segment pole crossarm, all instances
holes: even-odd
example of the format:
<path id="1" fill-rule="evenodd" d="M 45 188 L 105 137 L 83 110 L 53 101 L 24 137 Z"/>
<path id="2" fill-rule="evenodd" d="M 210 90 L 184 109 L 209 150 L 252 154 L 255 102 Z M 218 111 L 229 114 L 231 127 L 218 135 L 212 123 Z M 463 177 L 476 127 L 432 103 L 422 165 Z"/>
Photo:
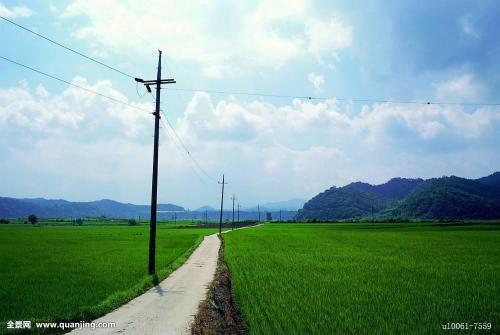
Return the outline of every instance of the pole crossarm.
<path id="1" fill-rule="evenodd" d="M 145 85 L 155 85 L 158 83 L 157 80 L 148 80 L 146 81 L 139 78 L 135 78 L 136 82 L 141 83 Z M 160 80 L 160 84 L 172 84 L 176 83 L 175 79 L 162 79 L 164 80 Z"/>

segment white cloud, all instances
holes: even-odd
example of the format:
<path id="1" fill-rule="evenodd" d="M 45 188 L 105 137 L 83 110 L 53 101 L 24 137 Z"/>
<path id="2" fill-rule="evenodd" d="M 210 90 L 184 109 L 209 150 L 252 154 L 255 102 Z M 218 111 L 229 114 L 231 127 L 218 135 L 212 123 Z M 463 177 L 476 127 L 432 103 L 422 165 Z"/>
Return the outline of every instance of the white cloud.
<path id="1" fill-rule="evenodd" d="M 479 108 L 472 112 L 465 112 L 461 106 L 437 105 L 407 105 L 386 103 L 384 104 L 376 104 L 373 108 L 365 107 L 362 113 L 353 120 L 356 127 L 363 131 L 367 131 L 369 135 L 368 139 L 373 142 L 392 137 L 397 141 L 398 132 L 405 130 L 416 134 L 422 139 L 426 140 L 435 138 L 441 135 L 455 136 L 466 139 L 474 138 L 478 138 L 484 134 L 487 130 L 491 130 L 500 120 L 500 110 L 497 108 Z M 391 129 L 396 130 L 396 134 L 391 133 Z"/>
<path id="2" fill-rule="evenodd" d="M 34 96 L 27 87 L 22 86 L 18 88 L 0 89 L 0 131 L 6 133 L 24 131 L 28 132 L 35 136 L 49 136 L 66 134 L 85 139 L 90 136 L 114 137 L 122 135 L 135 138 L 145 127 L 145 122 L 148 118 L 147 113 L 139 110 L 117 104 L 111 101 L 71 86 L 58 95 L 51 95 L 41 83 L 35 90 Z M 78 85 L 109 96 L 119 100 L 127 102 L 127 98 L 120 92 L 114 89 L 109 81 L 99 81 L 92 85 L 85 79 L 81 77 L 76 77 L 71 81 Z M 153 110 L 150 103 L 130 103 L 134 106 L 147 110 Z M 100 129 L 96 129 L 96 124 L 101 124 Z"/>
<path id="3" fill-rule="evenodd" d="M 211 78 L 221 78 L 229 74 L 233 74 L 238 72 L 238 70 L 231 66 L 227 65 L 211 65 L 204 67 L 202 71 L 205 76 Z"/>
<path id="4" fill-rule="evenodd" d="M 493 136 L 500 125 L 499 108 L 481 108 L 469 113 L 456 106 L 378 104 L 366 107 L 359 113 L 346 113 L 344 105 L 333 100 L 317 102 L 296 99 L 291 104 L 280 106 L 260 101 L 242 103 L 234 98 L 215 101 L 206 92 L 196 92 L 180 118 L 171 121 L 192 156 L 216 180 L 223 171 L 229 180 L 228 191 L 238 193 L 243 203 L 311 196 L 335 184 L 340 185 L 360 179 L 376 183 L 397 175 L 426 177 L 435 173 L 447 173 L 447 161 L 457 169 L 453 173 L 460 174 L 457 154 L 462 148 L 437 157 L 421 148 L 441 136 L 467 142 L 472 139 L 476 141 Z M 120 200 L 147 203 L 149 193 L 152 119 L 151 115 L 113 103 L 72 87 L 59 92 L 48 92 L 41 84 L 31 92 L 26 86 L 0 90 L 0 173 L 5 194 L 25 196 L 48 196 L 85 200 L 108 197 Z M 196 168 L 173 138 L 161 133 L 160 176 L 160 199 L 194 207 L 207 203 L 213 205 L 217 202 L 217 184 L 192 170 Z M 107 81 L 91 83 L 77 76 L 72 82 L 121 100 L 127 99 Z M 463 166 L 468 172 L 486 165 L 495 166 L 495 156 L 482 147 L 483 159 Z M 149 103 L 128 102 L 147 110 L 153 109 Z M 423 175 L 418 161 L 428 164 L 427 175 Z"/>
<path id="5" fill-rule="evenodd" d="M 308 38 L 308 50 L 317 57 L 320 62 L 325 62 L 328 56 L 338 57 L 338 52 L 352 45 L 353 36 L 352 27 L 344 22 L 343 20 L 337 17 L 334 17 L 327 22 L 316 20 L 308 20 L 306 23 L 306 34 Z"/>
<path id="6" fill-rule="evenodd" d="M 436 95 L 439 99 L 447 99 L 458 100 L 462 99 L 471 100 L 477 98 L 482 93 L 483 89 L 482 85 L 475 79 L 473 75 L 469 74 L 464 74 L 457 77 L 451 79 L 447 81 L 442 82 L 438 84 L 434 84 Z"/>
<path id="7" fill-rule="evenodd" d="M 204 162 L 219 161 L 220 166 L 242 186 L 278 198 L 283 198 L 280 192 L 295 195 L 314 194 L 334 184 L 341 185 L 358 179 L 379 182 L 396 175 L 411 176 L 428 176 L 437 171 L 447 171 L 443 153 L 439 159 L 439 168 L 427 170 L 427 174 L 411 174 L 418 166 L 408 166 L 397 159 L 416 162 L 420 156 L 431 166 L 432 152 L 422 155 L 421 147 L 442 136 L 460 141 L 476 140 L 493 132 L 500 124 L 500 109 L 479 109 L 469 113 L 458 107 L 427 105 L 377 104 L 371 107 L 366 106 L 359 114 L 345 114 L 342 106 L 334 101 L 315 103 L 309 101 L 295 100 L 291 105 L 279 106 L 258 101 L 243 104 L 233 100 L 214 103 L 208 94 L 199 92 L 192 99 L 184 115 L 177 120 L 176 126 L 181 137 L 187 140 L 189 147 L 195 148 Z M 452 149 L 450 155 L 455 155 Z"/>
<path id="8" fill-rule="evenodd" d="M 360 113 L 354 114 L 346 113 L 343 107 L 333 99 L 317 103 L 295 99 L 291 105 L 279 106 L 259 101 L 243 104 L 233 101 L 222 100 L 214 104 L 210 96 L 202 91 L 194 95 L 182 117 L 177 120 L 177 126 L 184 137 L 196 140 L 219 142 L 217 141 L 246 142 L 261 145 L 272 145 L 277 144 L 290 147 L 300 147 L 305 143 L 309 143 L 307 147 L 320 146 L 331 142 L 337 137 L 355 138 L 373 143 L 393 139 L 397 141 L 402 132 L 423 140 L 433 139 L 441 135 L 456 136 L 463 138 L 478 138 L 494 124 L 500 121 L 500 110 L 496 108 L 479 108 L 472 112 L 465 111 L 459 106 L 437 105 L 412 105 L 392 103 L 376 104 L 371 107 L 365 106 Z"/>
<path id="9" fill-rule="evenodd" d="M 465 35 L 475 38 L 473 39 L 478 39 L 480 38 L 480 34 L 479 33 L 473 25 L 469 17 L 462 17 L 459 22 L 463 32 Z"/>
<path id="10" fill-rule="evenodd" d="M 49 10 L 53 13 L 59 14 L 60 10 L 56 5 L 53 4 L 55 3 L 50 2 L 48 5 Z"/>
<path id="11" fill-rule="evenodd" d="M 23 5 L 21 6 L 17 6 L 9 8 L 4 4 L 0 1 L 0 15 L 9 18 L 15 18 L 30 17 L 33 13 L 33 11 L 29 8 Z"/>
<path id="12" fill-rule="evenodd" d="M 313 72 L 312 72 L 308 74 L 308 79 L 314 87 L 316 91 L 320 92 L 323 91 L 324 87 L 325 81 L 324 77 L 322 75 L 318 75 Z"/>
<path id="13" fill-rule="evenodd" d="M 250 71 L 256 66 L 279 68 L 291 60 L 305 57 L 312 53 L 317 58 L 329 63 L 338 56 L 338 52 L 350 46 L 352 39 L 352 27 L 338 17 L 325 21 L 315 16 L 308 3 L 302 0 L 286 1 L 235 2 L 224 4 L 217 4 L 212 1 L 162 1 L 158 0 L 147 2 L 108 0 L 104 3 L 100 0 L 73 0 L 63 12 L 62 18 L 84 16 L 88 18 L 88 23 L 77 29 L 74 33 L 77 38 L 85 39 L 102 44 L 116 51 L 131 50 L 142 53 L 149 53 L 153 50 L 162 49 L 166 55 L 177 60 L 196 62 L 202 69 L 203 74 L 209 77 L 218 77 L 239 72 L 243 69 Z M 228 64 L 239 64 L 238 67 Z"/>
<path id="14" fill-rule="evenodd" d="M 259 132 L 263 131 L 266 127 L 265 120 L 260 116 L 250 111 L 240 104 L 224 101 L 220 102 L 214 106 L 209 95 L 203 92 L 197 92 L 189 103 L 183 116 L 179 123 L 181 132 L 187 137 L 191 137 L 195 136 L 201 139 L 211 141 L 247 141 L 255 138 Z"/>

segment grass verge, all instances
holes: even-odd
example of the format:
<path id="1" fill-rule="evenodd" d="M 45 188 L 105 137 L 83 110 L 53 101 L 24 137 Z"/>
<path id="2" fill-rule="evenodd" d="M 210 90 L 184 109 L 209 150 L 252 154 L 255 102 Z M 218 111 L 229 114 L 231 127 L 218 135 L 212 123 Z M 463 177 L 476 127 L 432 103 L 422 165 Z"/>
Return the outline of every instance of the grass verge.
<path id="1" fill-rule="evenodd" d="M 207 299 L 200 303 L 198 312 L 191 326 L 191 335 L 223 335 L 228 334 L 243 335 L 247 335 L 248 331 L 235 300 L 229 270 L 224 260 L 224 241 L 221 237 L 221 247 L 219 251 L 217 268 L 215 277 L 209 288 Z"/>
<path id="2" fill-rule="evenodd" d="M 0 272 L 0 322 L 0 334 L 45 334 L 62 333 L 53 329 L 35 329 L 35 322 L 70 322 L 89 321 L 99 317 L 113 310 L 134 298 L 164 279 L 183 264 L 195 249 L 199 246 L 205 235 L 216 231 L 209 229 L 159 229 L 157 249 L 157 276 L 147 276 L 144 267 L 147 262 L 147 233 L 145 228 L 137 227 L 118 227 L 114 228 L 96 227 L 46 227 L 42 228 L 24 227 L 18 228 L 12 227 L 0 229 L 0 268 L 6 270 Z M 32 330 L 24 329 L 15 331 L 5 328 L 8 320 L 29 320 L 32 324 Z"/>

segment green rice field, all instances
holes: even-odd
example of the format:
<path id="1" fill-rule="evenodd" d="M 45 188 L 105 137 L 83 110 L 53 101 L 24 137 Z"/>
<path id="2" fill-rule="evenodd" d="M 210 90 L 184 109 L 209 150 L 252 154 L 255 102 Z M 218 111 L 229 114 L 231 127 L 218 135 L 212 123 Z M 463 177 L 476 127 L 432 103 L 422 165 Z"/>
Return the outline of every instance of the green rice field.
<path id="1" fill-rule="evenodd" d="M 225 259 L 230 269 L 235 295 L 251 334 L 500 334 L 500 224 L 448 225 L 410 224 L 316 224 L 267 224 L 256 228 L 244 229 L 225 235 Z M 467 323 L 468 330 L 443 330 L 448 323 Z M 483 327 L 492 329 L 479 330 Z"/>
<path id="2" fill-rule="evenodd" d="M 149 226 L 59 226 L 1 225 L 0 233 L 0 323 L 4 325 L 8 320 L 29 320 L 33 321 L 88 320 L 113 309 L 152 286 L 154 280 L 147 273 Z M 217 229 L 176 229 L 160 225 L 157 231 L 157 271 L 160 281 L 184 262 L 206 234 L 214 233 Z M 0 327 L 0 332 L 5 331 L 5 327 Z"/>

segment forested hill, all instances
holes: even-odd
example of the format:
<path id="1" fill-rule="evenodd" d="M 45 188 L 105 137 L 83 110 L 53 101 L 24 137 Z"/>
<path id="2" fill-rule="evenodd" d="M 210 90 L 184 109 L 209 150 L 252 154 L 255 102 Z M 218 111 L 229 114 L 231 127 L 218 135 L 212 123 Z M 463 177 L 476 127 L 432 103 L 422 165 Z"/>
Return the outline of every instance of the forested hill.
<path id="1" fill-rule="evenodd" d="M 391 217 L 423 219 L 492 219 L 500 218 L 500 172 L 496 172 L 492 175 L 474 180 L 457 177 L 444 177 L 425 180 L 419 179 L 394 178 L 386 183 L 379 185 L 371 185 L 366 183 L 356 182 L 339 188 L 333 187 L 321 193 L 309 200 L 297 214 L 297 218 L 301 220 L 333 220 L 368 217 L 386 218 Z"/>

